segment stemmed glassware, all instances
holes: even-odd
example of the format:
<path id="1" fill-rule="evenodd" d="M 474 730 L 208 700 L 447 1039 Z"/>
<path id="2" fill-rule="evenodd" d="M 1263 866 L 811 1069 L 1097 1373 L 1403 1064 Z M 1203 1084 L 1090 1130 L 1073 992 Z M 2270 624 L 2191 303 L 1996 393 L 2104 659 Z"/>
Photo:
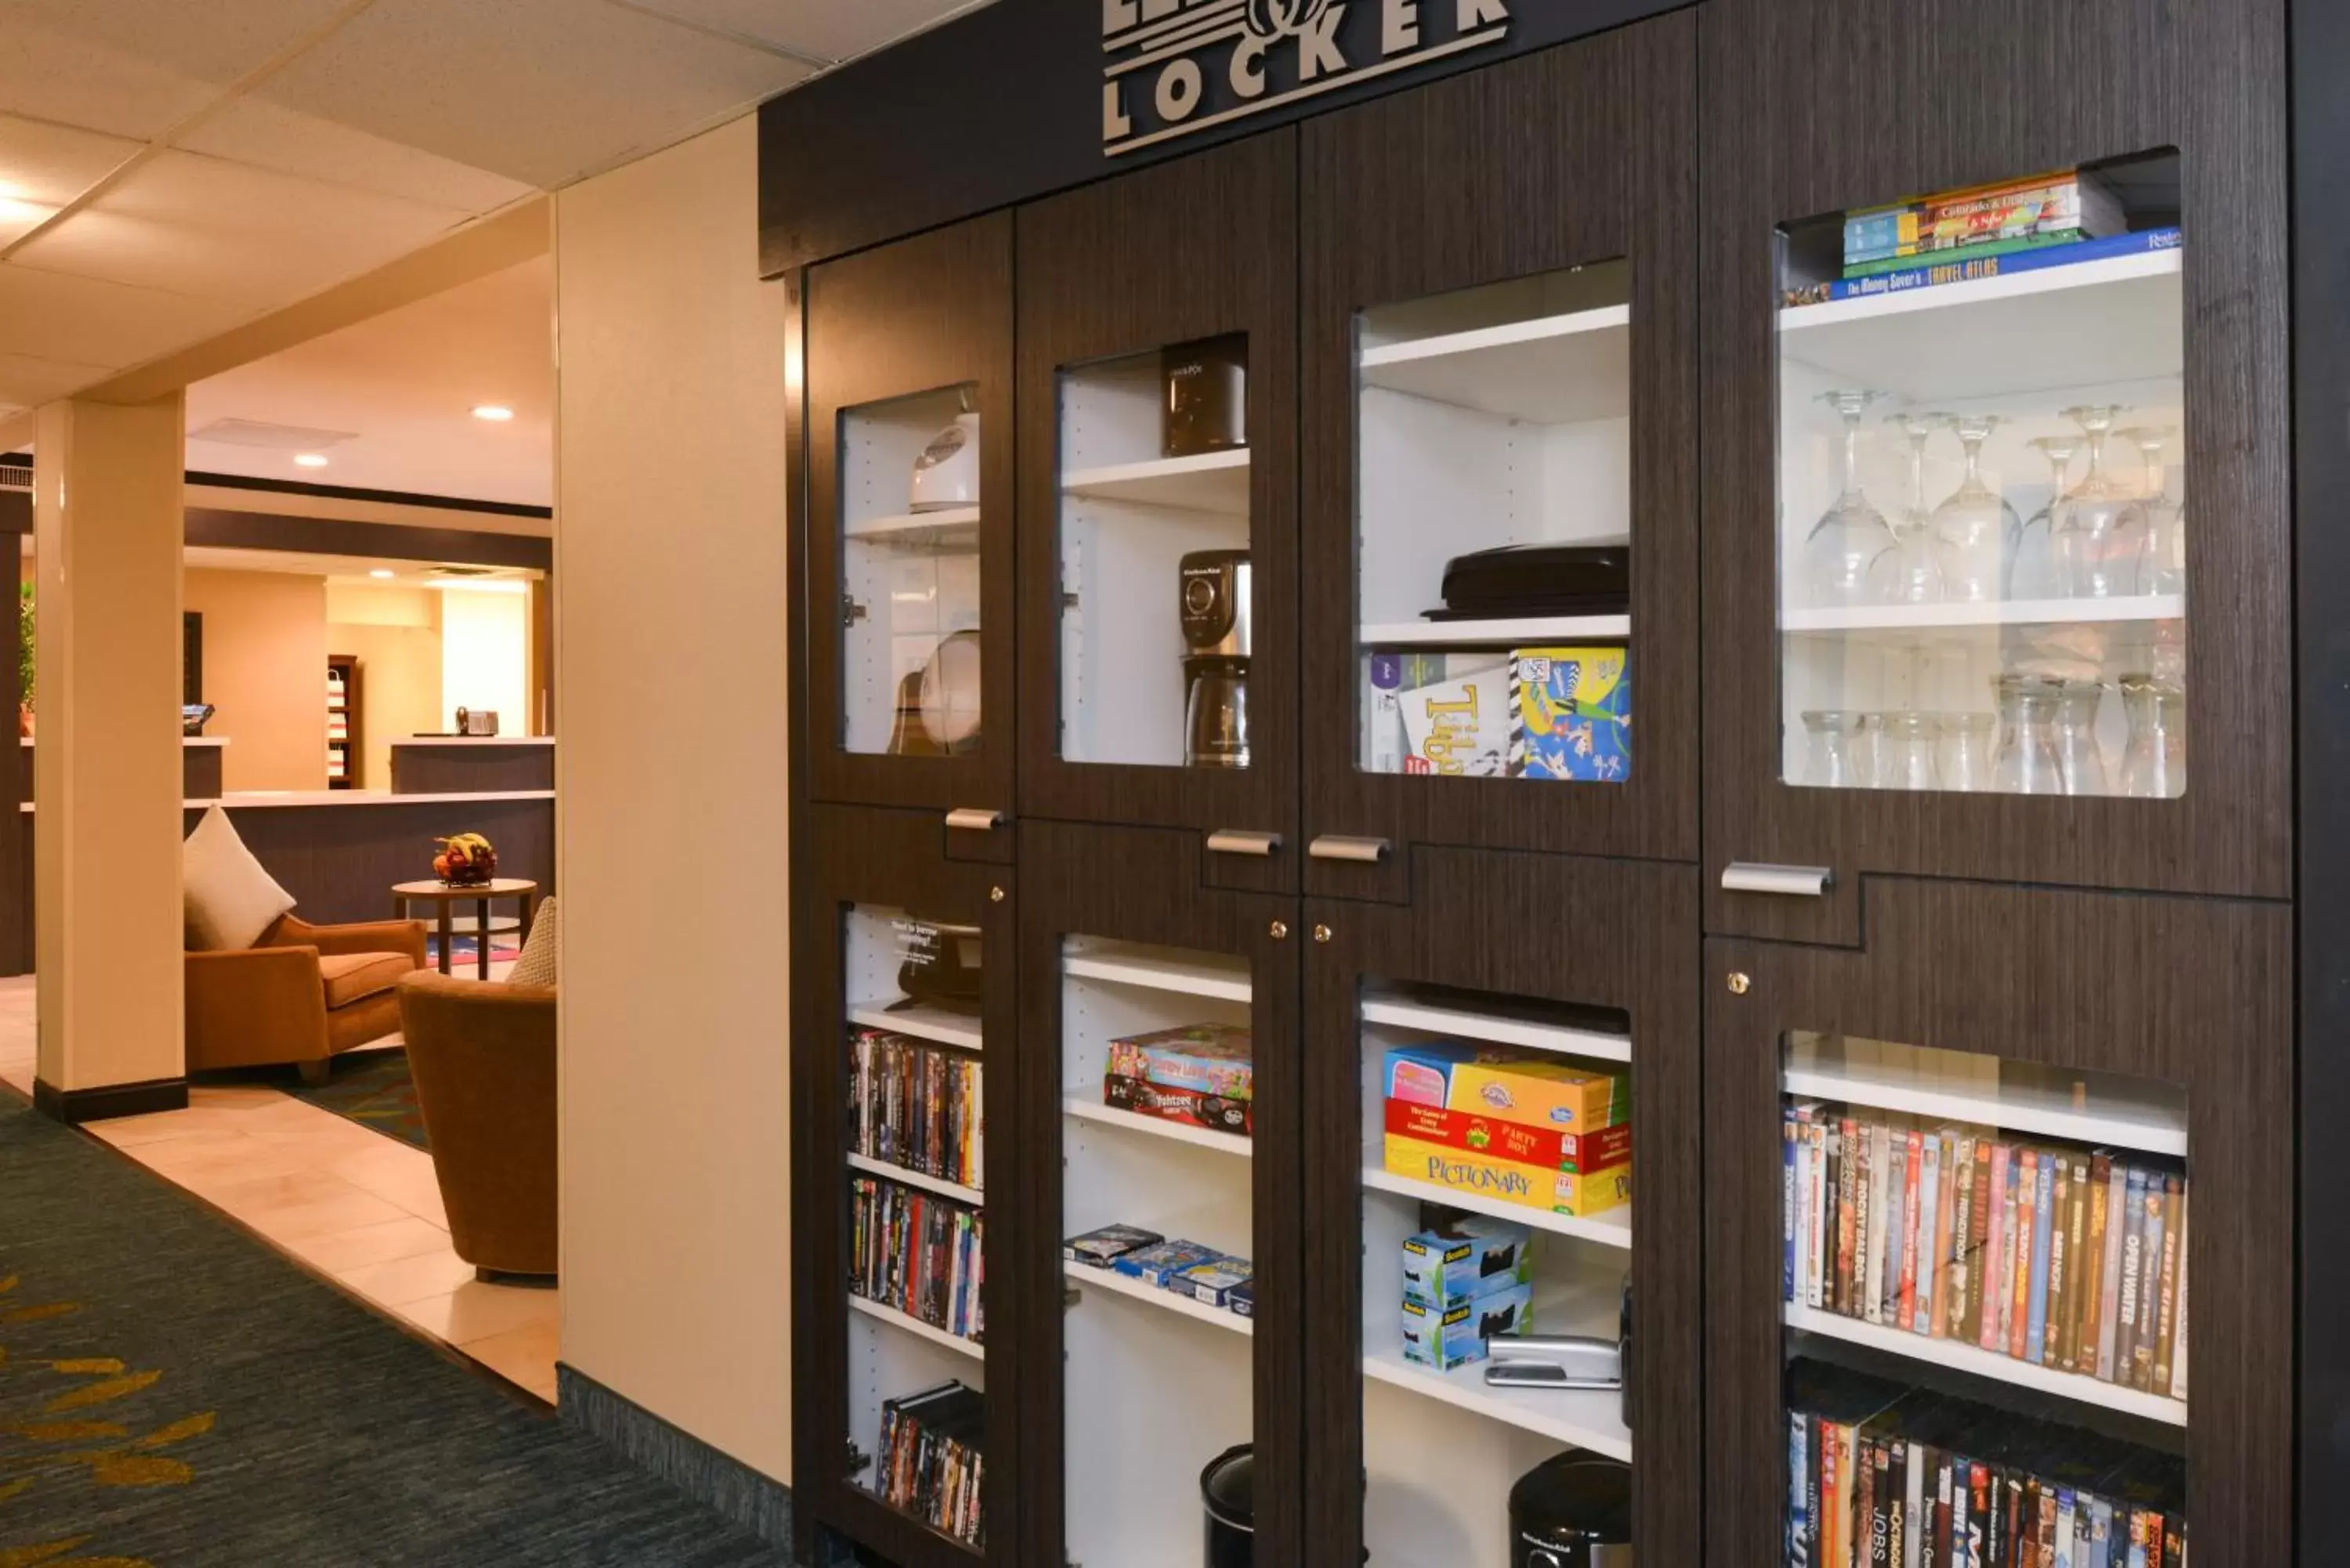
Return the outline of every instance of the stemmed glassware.
<path id="1" fill-rule="evenodd" d="M 2033 601 L 2058 597 L 2060 590 L 2053 543 L 2054 514 L 2068 487 L 2070 463 L 2082 446 L 2082 437 L 2069 433 L 2033 439 L 2028 444 L 2042 453 L 2051 466 L 2051 489 L 2047 502 L 2022 526 L 2009 582 L 2010 597 Z"/>
<path id="2" fill-rule="evenodd" d="M 2175 427 L 2138 426 L 2116 432 L 2121 439 L 2137 447 L 2144 460 L 2143 504 L 2147 521 L 2138 591 L 2152 594 L 2176 594 L 2184 591 L 2184 506 L 2170 498 L 2165 452 L 2178 433 Z"/>
<path id="3" fill-rule="evenodd" d="M 1804 547 L 1808 584 L 1814 604 L 1829 607 L 1851 607 L 1876 602 L 1878 596 L 1871 567 L 1895 541 L 1884 516 L 1865 496 L 1859 478 L 1860 421 L 1866 409 L 1885 394 L 1866 389 L 1825 392 L 1820 399 L 1837 412 L 1844 421 L 1842 492 L 1808 534 Z"/>
<path id="4" fill-rule="evenodd" d="M 1890 415 L 1886 422 L 1904 431 L 1909 441 L 1909 497 L 1891 527 L 1894 543 L 1874 564 L 1877 596 L 1883 603 L 1917 605 L 1940 602 L 1949 592 L 1941 549 L 1938 548 L 1935 526 L 1939 512 L 1929 513 L 1924 494 L 1924 450 L 1929 437 L 1950 420 L 1949 415 L 1913 412 Z"/>
<path id="5" fill-rule="evenodd" d="M 2019 546 L 2022 529 L 2014 508 L 1982 480 L 1980 459 L 1982 444 L 2002 421 L 1998 416 L 1986 414 L 1943 416 L 1943 421 L 1957 434 L 1964 452 L 1964 473 L 1959 488 L 1934 510 L 1933 520 L 1945 556 L 1944 585 L 1948 597 L 1960 602 L 1982 603 L 2000 599 L 2005 588 L 2004 566 Z"/>
<path id="6" fill-rule="evenodd" d="M 2063 411 L 2085 432 L 2089 468 L 2081 483 L 2064 496 L 2055 510 L 2052 536 L 2062 592 L 2069 597 L 2106 598 L 2130 597 L 2138 590 L 2138 569 L 2145 545 L 2147 514 L 2142 504 L 2105 473 L 2104 450 L 2120 405 L 2082 405 Z"/>

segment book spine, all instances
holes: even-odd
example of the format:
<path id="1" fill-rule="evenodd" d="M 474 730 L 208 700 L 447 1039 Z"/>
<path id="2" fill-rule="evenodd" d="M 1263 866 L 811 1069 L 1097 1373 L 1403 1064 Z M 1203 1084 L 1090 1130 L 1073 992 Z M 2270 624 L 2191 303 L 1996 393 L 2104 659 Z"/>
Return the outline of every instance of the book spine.
<path id="1" fill-rule="evenodd" d="M 2132 1166 L 2126 1176 L 2126 1215 L 2120 1288 L 2117 1303 L 2114 1383 L 2130 1386 L 2142 1283 L 2145 1231 L 2145 1170 Z"/>
<path id="2" fill-rule="evenodd" d="M 1809 1568 L 1808 1443 L 1810 1417 L 1801 1411 L 1790 1411 L 1788 1420 L 1788 1490 L 1784 1562 L 1788 1568 Z"/>
<path id="3" fill-rule="evenodd" d="M 1826 1202 L 1833 1185 L 1827 1179 L 1825 1153 L 1828 1129 L 1816 1120 L 1807 1130 L 1809 1148 L 1809 1179 L 1811 1186 L 1808 1273 L 1806 1281 L 1806 1303 L 1814 1309 L 1823 1306 L 1823 1260 L 1833 1253 L 1825 1244 L 1832 1228 Z"/>
<path id="4" fill-rule="evenodd" d="M 2127 1222 L 2126 1168 L 2105 1156 L 2106 1173 L 2106 1241 L 2100 1291 L 2096 1376 L 2102 1380 L 2114 1382 L 2124 1245 Z"/>
<path id="5" fill-rule="evenodd" d="M 2007 1344 L 2014 1276 L 2015 1152 L 2011 1146 L 2002 1145 L 1996 1149 L 1993 1169 L 1997 1204 L 1991 1213 L 1992 1246 L 1998 1260 L 1997 1272 L 1985 1282 L 1988 1297 L 1984 1310 L 1985 1350 L 2002 1351 Z"/>
<path id="6" fill-rule="evenodd" d="M 2049 1268 L 2052 1255 L 2052 1222 L 2054 1155 L 2049 1151 L 2041 1151 L 2032 1186 L 2031 1234 L 2031 1279 L 2022 1357 L 2035 1365 L 2043 1362 Z"/>
<path id="7" fill-rule="evenodd" d="M 2171 1358 L 2172 1373 L 2168 1392 L 2171 1397 L 2182 1400 L 2188 1398 L 2189 1287 L 2189 1232 L 2188 1229 L 2188 1190 L 2183 1186 L 2178 1213 L 2179 1237 L 2175 1334 Z"/>
<path id="8" fill-rule="evenodd" d="M 1907 1134 L 1905 1174 L 1901 1189 L 1900 1247 L 1894 1325 L 1909 1332 L 1916 1322 L 1920 1278 L 1920 1250 L 1921 1222 L 1930 1231 L 1930 1209 L 1927 1206 L 1925 1191 L 1926 1162 L 1923 1136 L 1914 1128 Z M 1930 1269 L 1925 1278 L 1930 1282 Z"/>
<path id="9" fill-rule="evenodd" d="M 1858 1314 L 1866 1322 L 1881 1322 L 1882 1253 L 1877 1241 L 1883 1231 L 1882 1217 L 1884 1161 L 1879 1151 L 1877 1127 L 1863 1127 L 1859 1137 L 1861 1167 L 1856 1184 L 1856 1272 Z"/>
<path id="10" fill-rule="evenodd" d="M 1863 1489 L 1862 1517 L 1866 1521 L 1866 1559 L 1869 1568 L 1891 1568 L 1890 1547 L 1899 1526 L 1895 1517 L 1889 1445 L 1883 1440 L 1871 1438 L 1862 1439 Z"/>
<path id="11" fill-rule="evenodd" d="M 1993 1493 L 1991 1469 L 1981 1462 L 1969 1462 L 1966 1467 L 1966 1520 L 1963 1566 L 1955 1560 L 1949 1568 L 1995 1568 L 1995 1558 L 1990 1553 Z"/>
<path id="12" fill-rule="evenodd" d="M 2167 1218 L 2163 1174 L 2154 1169 L 2146 1173 L 2145 1199 L 2146 1219 L 2141 1252 L 2137 1332 L 2134 1340 L 2130 1386 L 2140 1391 L 2151 1391 L 2153 1364 L 2156 1346 L 2160 1275 Z"/>
<path id="13" fill-rule="evenodd" d="M 2164 1180 L 2166 1222 L 2159 1269 L 2150 1391 L 2167 1395 L 2171 1386 L 2176 1323 L 2178 1271 L 2180 1238 L 2180 1202 L 2184 1188 L 2180 1177 L 2168 1174 Z"/>
<path id="14" fill-rule="evenodd" d="M 1977 1140 L 1972 1215 L 1970 1219 L 1970 1245 L 1973 1253 L 1968 1274 L 1968 1295 L 1965 1339 L 1981 1348 L 1990 1350 L 1996 1320 L 1995 1294 L 2000 1262 L 1996 1219 L 2004 1190 L 2004 1163 L 1995 1158 L 1996 1145 L 1990 1139 Z"/>
<path id="15" fill-rule="evenodd" d="M 2071 1489 L 2059 1487 L 2055 1492 L 2053 1561 L 2062 1568 L 2074 1568 L 2076 1561 L 2076 1496 Z"/>
<path id="16" fill-rule="evenodd" d="M 1855 1267 L 1861 1230 L 1859 1220 L 1862 1150 L 1856 1123 L 1849 1117 L 1840 1123 L 1839 1195 L 1835 1309 L 1840 1315 L 1860 1316 Z"/>
<path id="17" fill-rule="evenodd" d="M 2054 1166 L 2053 1198 L 2049 1212 L 2049 1269 L 2044 1317 L 2039 1360 L 2044 1365 L 2058 1366 L 2063 1338 L 2070 1241 L 2067 1223 L 2071 1195 L 2070 1156 L 2062 1150 L 2044 1151 L 2043 1162 Z"/>
<path id="18" fill-rule="evenodd" d="M 1903 1184 L 1906 1171 L 1905 1145 L 1901 1136 L 1888 1124 L 1877 1126 L 1872 1148 L 1872 1167 L 1877 1191 L 1872 1243 L 1872 1273 L 1876 1314 L 1872 1321 L 1889 1324 L 1898 1307 Z"/>
<path id="19" fill-rule="evenodd" d="M 2029 1332 L 2031 1289 L 2034 1270 L 2033 1218 L 2036 1209 L 2038 1158 L 2035 1150 L 2019 1149 L 2013 1174 L 2015 1216 L 2009 1244 L 2014 1258 L 2014 1282 L 2009 1304 L 2007 1355 L 2019 1359 L 2024 1358 L 2024 1341 Z"/>
<path id="20" fill-rule="evenodd" d="M 1796 1300 L 1795 1260 L 1801 1239 L 1801 1225 L 1797 1195 L 1796 1154 L 1800 1139 L 1800 1123 L 1791 1113 L 1783 1118 L 1782 1178 L 1783 1221 L 1782 1301 L 1792 1303 Z"/>
<path id="21" fill-rule="evenodd" d="M 2083 1242 L 2079 1259 L 2081 1269 L 2074 1370 L 2084 1376 L 2096 1376 L 2101 1334 L 2109 1159 L 2103 1153 L 2088 1156 Z"/>
<path id="22" fill-rule="evenodd" d="M 1945 1166 L 1944 1183 L 1949 1195 L 1948 1236 L 1942 1249 L 1943 1259 L 1940 1315 L 1931 1328 L 1935 1337 L 1967 1339 L 1966 1318 L 1970 1279 L 1975 1258 L 1970 1239 L 1975 1164 L 1972 1137 L 1960 1134 L 1953 1136 Z"/>
<path id="23" fill-rule="evenodd" d="M 1906 268 L 1862 277 L 1840 280 L 1825 286 L 1828 301 L 1863 298 L 1996 276 L 2009 276 L 2094 261 L 2143 254 L 2180 248 L 2180 231 L 2172 227 L 2079 241 L 2071 244 L 2045 246 L 2010 254 L 1969 259 L 1963 252 L 1949 254 Z"/>
<path id="24" fill-rule="evenodd" d="M 1926 1191 L 1921 1205 L 1921 1257 L 1917 1314 L 1912 1327 L 1919 1334 L 1940 1338 L 1946 1334 L 1952 1197 L 1956 1187 L 1955 1146 L 1951 1135 L 1937 1132 L 1926 1137 Z"/>
<path id="25" fill-rule="evenodd" d="M 1951 1478 L 1947 1456 L 1922 1445 L 1911 1443 L 1908 1452 L 1908 1509 L 1912 1525 L 1905 1537 L 1904 1555 L 1898 1568 L 1929 1568 L 1937 1528 L 1947 1528 Z"/>

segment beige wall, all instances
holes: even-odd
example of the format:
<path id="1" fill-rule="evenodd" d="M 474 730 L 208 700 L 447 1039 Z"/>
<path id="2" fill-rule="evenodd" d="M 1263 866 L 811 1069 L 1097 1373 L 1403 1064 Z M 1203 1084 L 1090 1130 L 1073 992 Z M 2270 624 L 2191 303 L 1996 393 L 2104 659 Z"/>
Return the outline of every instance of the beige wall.
<path id="1" fill-rule="evenodd" d="M 441 728 L 442 648 L 439 622 L 441 595 L 428 589 L 355 586 L 331 582 L 328 585 L 326 637 L 331 652 L 352 654 L 361 660 L 360 712 L 362 748 L 358 785 L 369 789 L 390 788 L 390 741 Z"/>
<path id="2" fill-rule="evenodd" d="M 317 790 L 326 787 L 326 586 L 324 578 L 277 573 L 190 569 L 184 574 L 184 607 L 203 618 L 203 698 L 218 710 L 205 732 L 229 741 L 224 752 L 224 790 Z"/>
<path id="3" fill-rule="evenodd" d="M 764 1473 L 787 1480 L 790 1462 L 786 962 L 783 288 L 757 282 L 754 121 L 747 117 L 667 151 L 558 193 L 556 213 L 559 393 L 555 688 L 568 696 L 557 756 L 560 795 L 563 1358 L 586 1375 Z M 681 929 L 675 900 L 647 887 L 645 844 L 656 837 L 665 864 L 691 867 L 692 923 Z"/>

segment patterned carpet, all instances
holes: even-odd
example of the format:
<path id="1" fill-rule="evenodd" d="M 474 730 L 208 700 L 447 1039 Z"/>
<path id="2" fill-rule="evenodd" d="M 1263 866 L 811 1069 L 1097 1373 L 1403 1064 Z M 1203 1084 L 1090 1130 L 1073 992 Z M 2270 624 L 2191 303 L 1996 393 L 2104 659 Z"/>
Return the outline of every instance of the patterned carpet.
<path id="1" fill-rule="evenodd" d="M 309 1103 L 420 1149 L 431 1148 L 404 1049 L 354 1051 L 330 1061 L 328 1082 L 318 1086 L 288 1083 L 287 1090 Z M 1 1558 L 0 1568 L 11 1568 Z"/>
<path id="2" fill-rule="evenodd" d="M 745 1534 L 583 1434 L 521 1404 L 94 1141 L 38 1116 L 12 1094 L 0 1094 L 0 1563 L 9 1568 L 786 1568 L 789 1554 Z"/>

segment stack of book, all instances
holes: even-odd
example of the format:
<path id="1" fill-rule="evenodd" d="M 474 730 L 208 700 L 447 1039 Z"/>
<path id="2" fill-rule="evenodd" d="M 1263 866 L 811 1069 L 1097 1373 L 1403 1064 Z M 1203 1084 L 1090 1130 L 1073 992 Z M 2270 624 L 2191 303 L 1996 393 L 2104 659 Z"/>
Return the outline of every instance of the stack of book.
<path id="1" fill-rule="evenodd" d="M 983 1065 L 976 1058 L 877 1029 L 852 1030 L 849 1044 L 849 1106 L 854 1152 L 974 1189 L 983 1186 Z"/>
<path id="2" fill-rule="evenodd" d="M 1804 1101 L 1788 1106 L 1783 1122 L 1783 1296 L 1792 1303 L 1951 1342 L 2158 1396 L 2185 1399 L 2188 1381 L 2188 1236 L 2190 1189 L 2182 1167 L 2146 1156 L 2012 1139 L 1993 1129 L 1945 1125 Z"/>
<path id="3" fill-rule="evenodd" d="M 983 1339 L 983 1221 L 980 1211 L 940 1197 L 883 1179 L 862 1176 L 851 1181 L 851 1242 L 849 1287 L 852 1293 L 954 1335 L 977 1342 Z"/>
<path id="4" fill-rule="evenodd" d="M 975 1548 L 984 1549 L 983 1480 L 983 1396 L 959 1382 L 951 1382 L 900 1398 L 883 1402 L 876 1490 L 882 1501 L 960 1542 Z"/>
<path id="5" fill-rule="evenodd" d="M 2187 1561 L 2185 1460 L 2081 1429 L 2017 1420 L 2006 1412 L 1816 1363 L 1799 1360 L 1789 1368 L 1789 1464 L 1785 1557 L 1789 1568 L 2183 1568 Z"/>

